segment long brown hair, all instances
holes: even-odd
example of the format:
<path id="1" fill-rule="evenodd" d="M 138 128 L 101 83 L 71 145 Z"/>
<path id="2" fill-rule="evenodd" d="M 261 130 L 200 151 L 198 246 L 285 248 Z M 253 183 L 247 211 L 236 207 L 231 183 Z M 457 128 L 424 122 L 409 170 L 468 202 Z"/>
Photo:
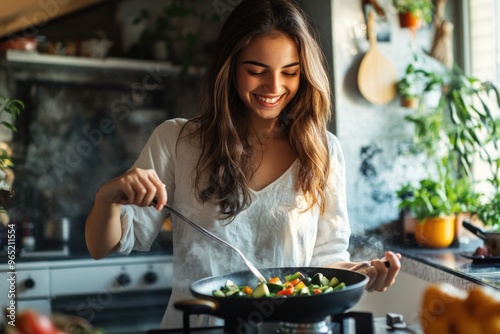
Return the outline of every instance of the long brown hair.
<path id="1" fill-rule="evenodd" d="M 295 2 L 288 0 L 243 0 L 233 11 L 224 24 L 219 35 L 213 60 L 206 72 L 201 96 L 200 115 L 188 122 L 194 124 L 195 132 L 189 135 L 200 139 L 201 155 L 196 167 L 195 185 L 197 194 L 202 201 L 212 201 L 220 207 L 220 218 L 233 218 L 251 204 L 251 194 L 248 184 L 254 170 L 247 118 L 244 105 L 236 91 L 234 74 L 237 55 L 257 36 L 280 33 L 288 36 L 296 41 L 300 55 L 301 75 L 298 92 L 290 102 L 280 116 L 285 122 L 291 146 L 297 155 L 300 162 L 296 185 L 298 190 L 302 190 L 309 204 L 307 210 L 318 204 L 322 213 L 325 207 L 325 190 L 330 168 L 327 139 L 327 127 L 331 114 L 331 100 L 330 85 L 323 54 L 317 41 L 317 35 L 308 23 L 305 14 Z"/>

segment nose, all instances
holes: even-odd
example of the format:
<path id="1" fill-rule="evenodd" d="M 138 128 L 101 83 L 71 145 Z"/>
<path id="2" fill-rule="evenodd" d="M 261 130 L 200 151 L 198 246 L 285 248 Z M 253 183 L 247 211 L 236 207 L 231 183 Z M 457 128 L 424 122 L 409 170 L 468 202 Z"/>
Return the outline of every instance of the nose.
<path id="1" fill-rule="evenodd" d="M 281 77 L 279 74 L 275 73 L 270 73 L 267 79 L 266 86 L 267 89 L 269 93 L 278 93 L 280 92 L 281 82 Z"/>

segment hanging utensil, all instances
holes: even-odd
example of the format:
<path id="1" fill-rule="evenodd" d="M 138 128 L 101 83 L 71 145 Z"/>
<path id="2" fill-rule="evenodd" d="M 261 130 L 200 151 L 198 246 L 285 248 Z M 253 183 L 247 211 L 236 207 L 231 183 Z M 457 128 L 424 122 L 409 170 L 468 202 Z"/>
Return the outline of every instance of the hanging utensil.
<path id="1" fill-rule="evenodd" d="M 367 30 L 370 44 L 370 48 L 363 58 L 358 73 L 358 86 L 363 97 L 369 102 L 376 104 L 385 104 L 391 101 L 396 95 L 396 90 L 397 74 L 393 65 L 382 55 L 377 46 L 376 37 L 374 29 L 375 21 L 375 14 L 372 10 L 368 16 L 368 23 Z"/>
<path id="2" fill-rule="evenodd" d="M 218 237 L 204 228 L 195 223 L 173 208 L 169 205 L 165 204 L 163 209 L 166 209 L 194 228 L 200 232 L 204 235 L 214 240 L 220 244 L 233 250 L 241 257 L 247 266 L 256 278 L 263 283 L 267 282 L 263 275 L 259 271 L 244 255 L 239 249 L 228 243 L 222 239 Z M 151 206 L 156 206 L 157 202 L 156 198 L 152 200 Z"/>

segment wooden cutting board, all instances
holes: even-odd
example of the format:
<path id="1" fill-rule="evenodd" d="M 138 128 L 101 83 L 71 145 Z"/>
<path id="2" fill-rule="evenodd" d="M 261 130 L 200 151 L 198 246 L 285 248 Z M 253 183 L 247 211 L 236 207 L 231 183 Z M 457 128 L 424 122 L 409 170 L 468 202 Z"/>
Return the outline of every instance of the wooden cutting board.
<path id="1" fill-rule="evenodd" d="M 377 46 L 376 35 L 374 30 L 375 22 L 375 12 L 370 12 L 368 16 L 368 24 L 367 29 L 370 46 L 368 51 L 363 58 L 360 65 L 358 73 L 358 87 L 363 97 L 369 102 L 375 104 L 385 104 L 393 100 L 397 93 L 396 89 L 397 75 L 395 68 L 391 62 L 380 52 Z"/>

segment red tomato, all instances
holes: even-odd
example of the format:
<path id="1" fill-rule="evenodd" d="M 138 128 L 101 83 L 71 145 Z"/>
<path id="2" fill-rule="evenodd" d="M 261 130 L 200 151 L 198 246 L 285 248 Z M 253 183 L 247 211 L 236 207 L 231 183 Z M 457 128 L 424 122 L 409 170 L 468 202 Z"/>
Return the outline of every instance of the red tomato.
<path id="1" fill-rule="evenodd" d="M 51 321 L 47 316 L 40 314 L 35 311 L 31 310 L 23 310 L 19 315 L 16 325 L 17 328 L 21 334 L 50 334 L 57 333 L 57 330 L 54 326 Z"/>
<path id="2" fill-rule="evenodd" d="M 277 295 L 289 296 L 293 294 L 295 289 L 292 285 L 291 287 L 288 288 L 283 290 L 278 291 L 276 294 Z"/>

